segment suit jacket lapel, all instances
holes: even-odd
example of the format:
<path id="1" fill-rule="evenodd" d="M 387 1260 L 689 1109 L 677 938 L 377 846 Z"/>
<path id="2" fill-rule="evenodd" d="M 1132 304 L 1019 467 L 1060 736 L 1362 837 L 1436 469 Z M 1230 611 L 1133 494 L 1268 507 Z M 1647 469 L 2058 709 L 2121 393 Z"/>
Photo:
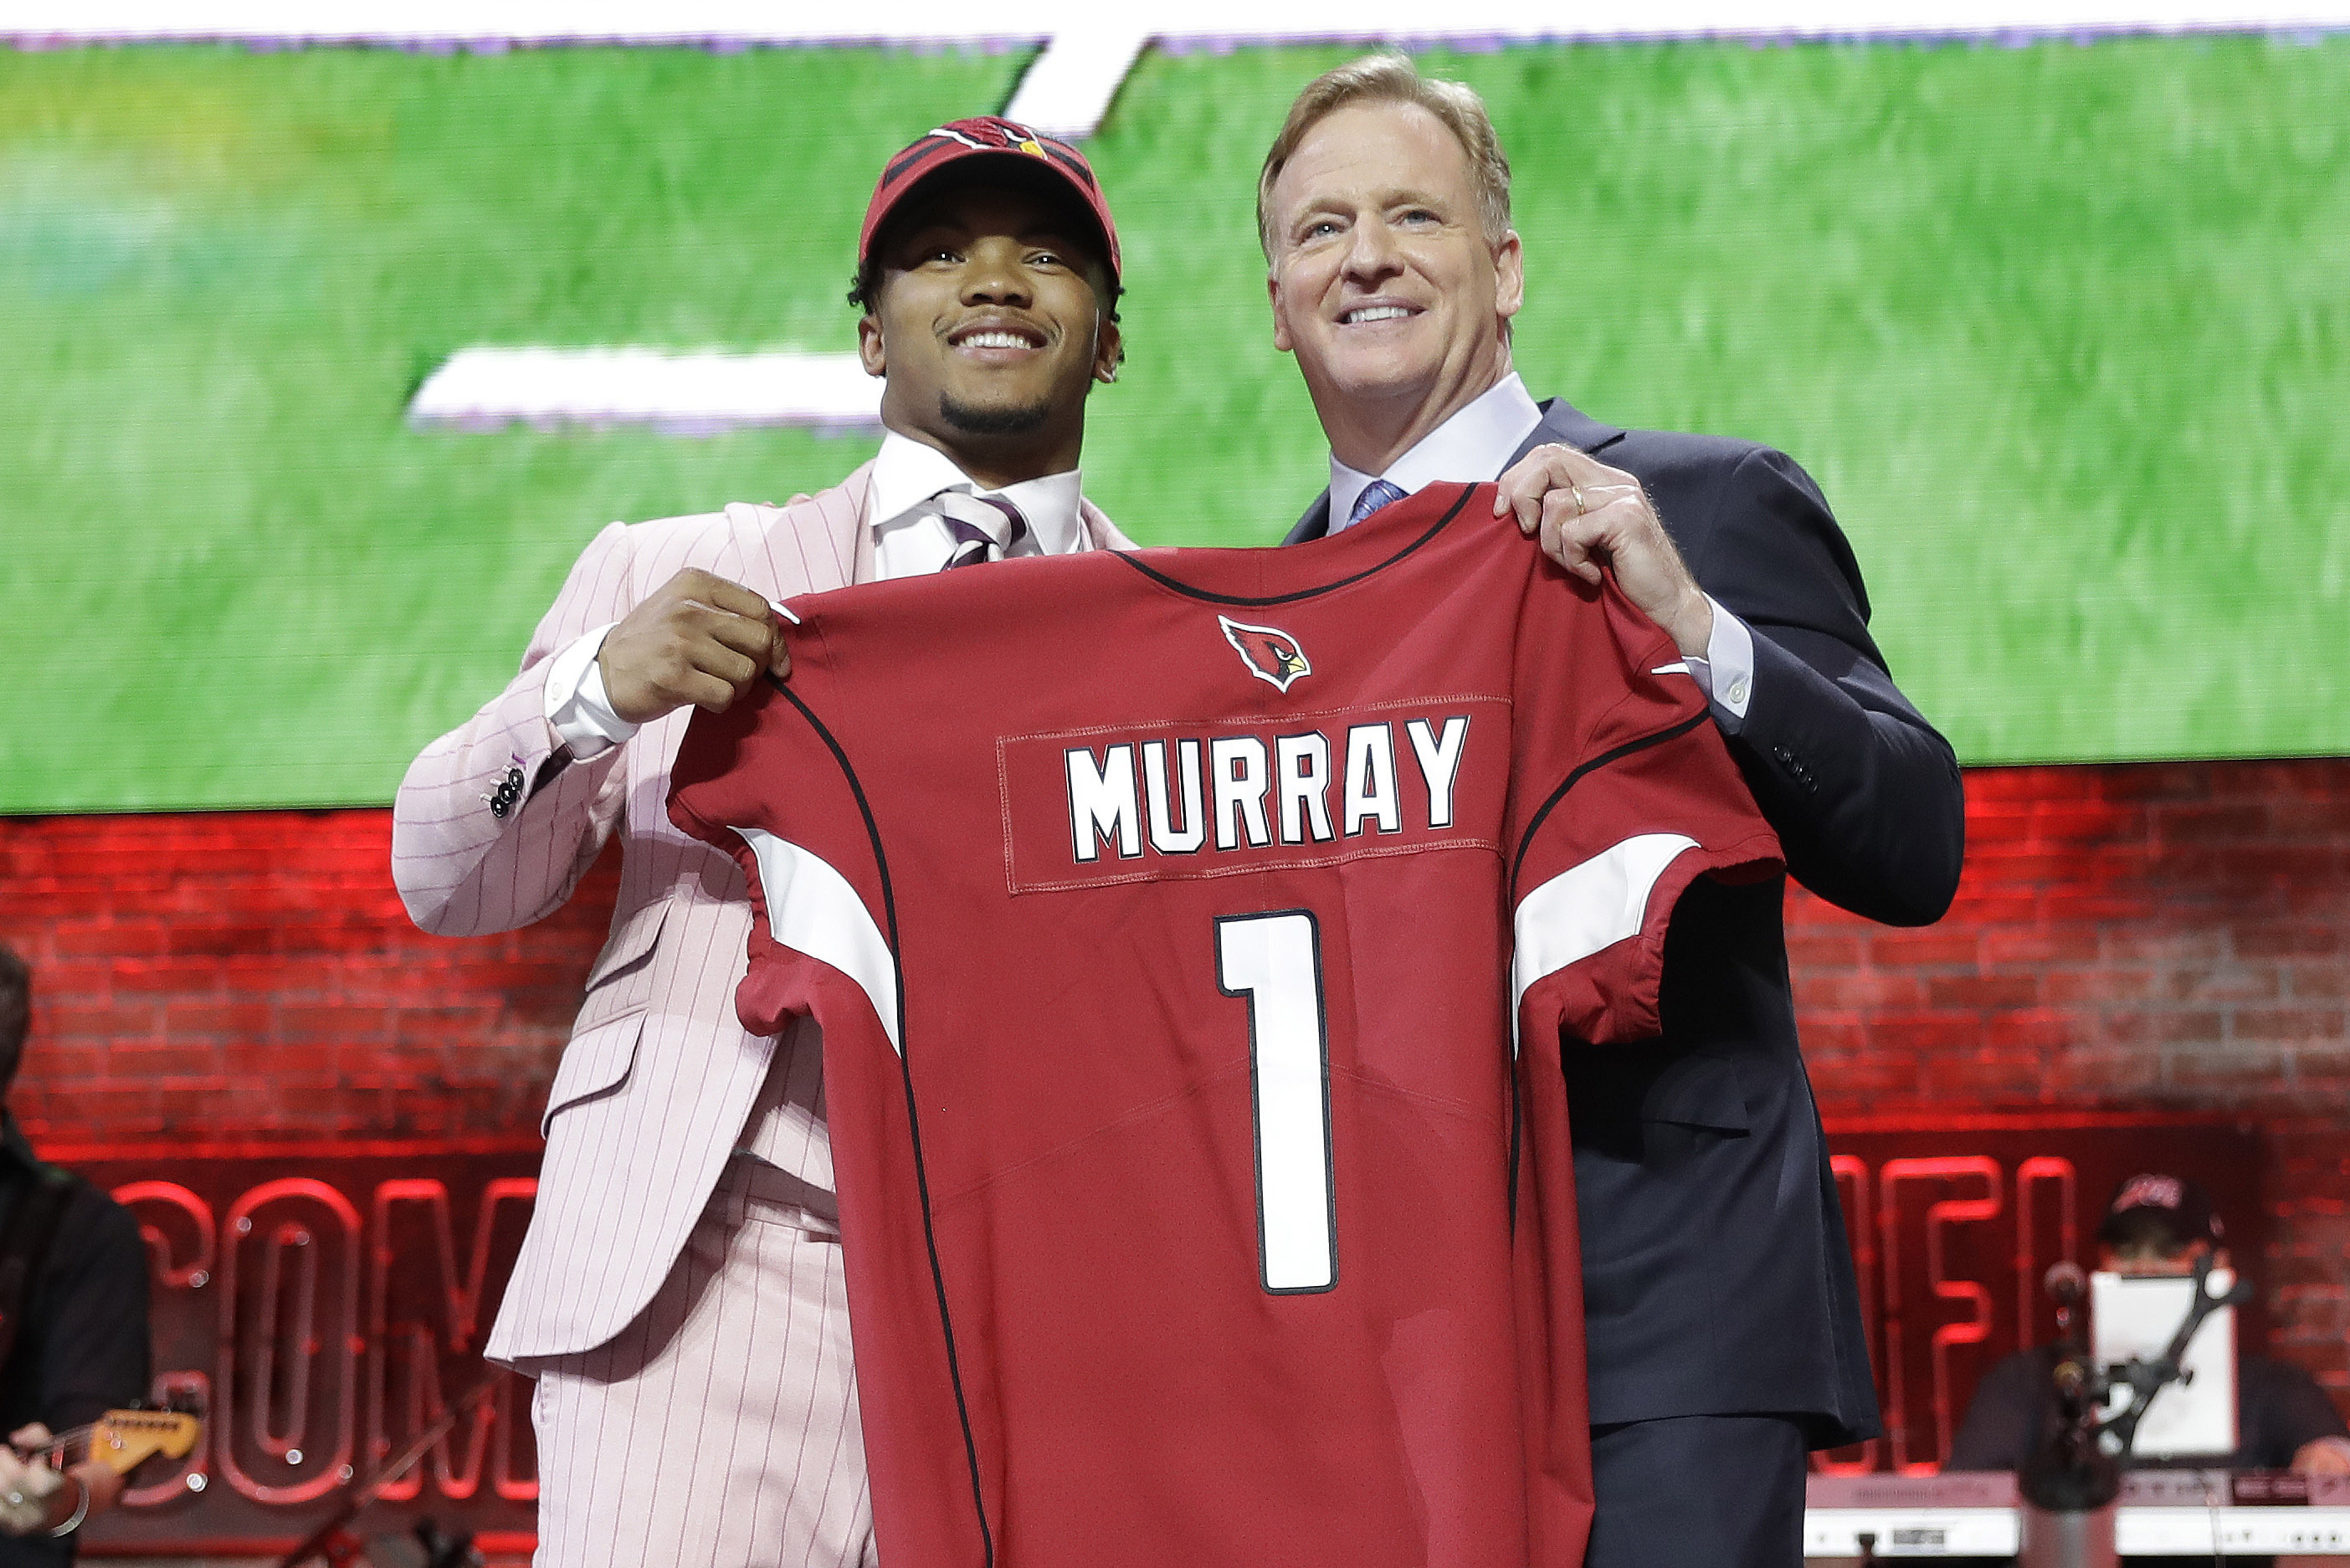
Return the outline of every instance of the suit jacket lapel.
<path id="1" fill-rule="evenodd" d="M 834 546 L 833 559 L 851 562 L 848 583 L 870 582 L 879 575 L 876 564 L 877 541 L 874 529 L 867 524 L 873 462 L 869 461 L 854 471 L 828 496 L 836 499 L 820 524 Z"/>
<path id="2" fill-rule="evenodd" d="M 1284 537 L 1283 544 L 1297 544 L 1325 537 L 1328 532 L 1330 496 L 1326 487 Z"/>
<path id="3" fill-rule="evenodd" d="M 1625 436 L 1625 430 L 1590 419 L 1559 398 L 1540 405 L 1544 414 L 1540 423 L 1511 456 L 1509 467 L 1539 445 L 1554 443 L 1570 444 L 1593 454 Z M 1303 543 L 1326 536 L 1328 532 L 1330 496 L 1326 487 L 1284 538 L 1283 544 Z M 1499 471 L 1486 478 L 1499 479 Z"/>
<path id="4" fill-rule="evenodd" d="M 1089 500 L 1081 496 L 1079 504 L 1080 514 L 1089 548 L 1105 550 L 1131 550 L 1139 547 L 1136 543 L 1122 533 L 1103 512 Z"/>
<path id="5" fill-rule="evenodd" d="M 1539 445 L 1555 443 L 1569 444 L 1593 455 L 1625 436 L 1625 430 L 1592 419 L 1569 405 L 1564 399 L 1554 399 L 1540 405 L 1544 417 L 1512 456 L 1512 465 Z"/>
<path id="6" fill-rule="evenodd" d="M 870 485 L 869 462 L 852 472 L 839 485 L 812 495 L 800 495 L 781 506 L 735 504 L 726 509 L 743 549 L 745 585 L 782 599 L 805 592 L 823 591 L 871 578 L 873 548 L 870 529 L 862 526 Z"/>

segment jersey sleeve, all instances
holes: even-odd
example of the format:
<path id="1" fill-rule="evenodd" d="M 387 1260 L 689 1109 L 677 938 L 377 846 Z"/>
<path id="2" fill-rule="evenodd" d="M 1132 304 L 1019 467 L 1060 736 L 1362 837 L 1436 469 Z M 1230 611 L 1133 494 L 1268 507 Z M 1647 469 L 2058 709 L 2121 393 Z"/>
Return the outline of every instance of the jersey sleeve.
<path id="1" fill-rule="evenodd" d="M 820 647 L 806 624 L 793 636 L 794 673 L 788 685 L 764 678 L 723 713 L 695 712 L 674 763 L 668 811 L 675 826 L 732 856 L 745 874 L 754 917 L 747 971 L 736 992 L 736 1011 L 743 1027 L 756 1033 L 775 1034 L 795 1016 L 812 1012 L 830 1025 L 860 1012 L 896 1047 L 901 1032 L 893 913 L 884 863 L 876 848 L 861 788 L 837 738 L 817 711 L 837 694 Z"/>
<path id="2" fill-rule="evenodd" d="M 1780 867 L 1780 848 L 1712 722 L 1706 700 L 1670 639 L 1624 597 L 1612 579 L 1592 590 L 1543 560 L 1532 583 L 1519 638 L 1510 844 L 1513 1004 L 1522 1039 L 1547 1030 L 1597 1044 L 1645 1039 L 1659 1033 L 1658 998 L 1667 924 L 1679 894 L 1700 875 L 1741 879 L 1771 875 Z"/>

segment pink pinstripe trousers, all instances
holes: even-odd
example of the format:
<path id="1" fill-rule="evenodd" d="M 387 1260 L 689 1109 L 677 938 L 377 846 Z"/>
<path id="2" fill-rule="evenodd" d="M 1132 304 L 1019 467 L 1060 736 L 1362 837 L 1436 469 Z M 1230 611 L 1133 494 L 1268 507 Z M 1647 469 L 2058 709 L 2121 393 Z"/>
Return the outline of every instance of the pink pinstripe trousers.
<path id="1" fill-rule="evenodd" d="M 783 1196 L 798 1185 L 765 1166 L 733 1158 L 675 1266 L 646 1310 L 613 1340 L 593 1350 L 526 1363 L 538 1380 L 533 1408 L 540 1455 L 539 1568 L 874 1568 L 871 1522 L 852 1363 L 845 1283 L 837 1226 Z"/>

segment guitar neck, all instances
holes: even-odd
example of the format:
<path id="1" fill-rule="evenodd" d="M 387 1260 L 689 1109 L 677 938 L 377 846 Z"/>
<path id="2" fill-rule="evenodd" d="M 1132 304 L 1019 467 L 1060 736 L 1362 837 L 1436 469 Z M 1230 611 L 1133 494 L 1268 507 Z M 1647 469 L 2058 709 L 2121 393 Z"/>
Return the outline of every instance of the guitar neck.
<path id="1" fill-rule="evenodd" d="M 38 1458 L 53 1470 L 61 1471 L 79 1464 L 90 1457 L 91 1441 L 98 1428 L 96 1424 L 88 1424 L 57 1434 L 48 1444 L 27 1449 L 19 1447 L 16 1450 L 19 1458 L 29 1460 Z"/>
<path id="2" fill-rule="evenodd" d="M 26 1460 L 40 1459 L 53 1470 L 63 1471 L 94 1459 L 124 1475 L 151 1455 L 162 1453 L 175 1459 L 183 1457 L 192 1447 L 200 1424 L 196 1417 L 177 1411 L 109 1410 L 97 1421 L 54 1435 L 47 1443 L 15 1450 Z"/>

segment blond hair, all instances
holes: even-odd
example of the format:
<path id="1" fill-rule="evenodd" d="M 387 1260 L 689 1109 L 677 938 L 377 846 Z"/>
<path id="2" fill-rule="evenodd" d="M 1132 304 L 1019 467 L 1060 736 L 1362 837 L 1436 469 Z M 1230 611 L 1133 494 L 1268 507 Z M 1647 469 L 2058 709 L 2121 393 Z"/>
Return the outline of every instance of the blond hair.
<path id="1" fill-rule="evenodd" d="M 1284 125 L 1266 154 L 1259 182 L 1258 210 L 1261 244 L 1269 262 L 1274 251 L 1272 194 L 1275 182 L 1302 141 L 1316 124 L 1338 109 L 1360 101 L 1388 101 L 1418 105 L 1434 115 L 1449 130 L 1467 157 L 1483 232 L 1490 244 L 1499 246 L 1511 229 L 1509 166 L 1482 97 L 1465 83 L 1423 78 L 1407 56 L 1382 53 L 1367 56 L 1332 69 L 1307 84 L 1294 100 Z"/>

